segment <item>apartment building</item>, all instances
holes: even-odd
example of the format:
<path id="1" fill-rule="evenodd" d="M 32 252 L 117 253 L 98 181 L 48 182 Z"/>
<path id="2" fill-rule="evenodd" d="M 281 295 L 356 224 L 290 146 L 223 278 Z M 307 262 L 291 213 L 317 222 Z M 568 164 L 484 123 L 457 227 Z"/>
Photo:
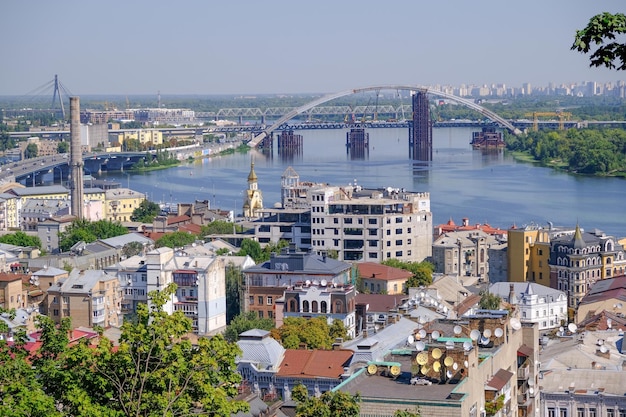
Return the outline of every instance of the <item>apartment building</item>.
<path id="1" fill-rule="evenodd" d="M 68 317 L 72 318 L 72 328 L 100 326 L 104 328 L 121 326 L 122 322 L 121 308 L 122 294 L 117 276 L 102 270 L 86 270 L 74 269 L 67 278 L 60 279 L 47 288 L 46 310 L 48 315 L 55 323 L 60 323 L 61 319 Z"/>
<path id="2" fill-rule="evenodd" d="M 521 228 L 512 228 L 507 231 L 507 263 L 508 281 L 513 282 L 526 282 L 530 281 L 538 283 L 545 286 L 550 286 L 550 269 L 549 265 L 550 251 L 550 235 L 554 232 L 551 227 L 545 228 L 541 226 L 532 224 Z"/>
<path id="3" fill-rule="evenodd" d="M 429 193 L 413 193 L 394 188 L 376 189 L 366 189 L 356 185 L 347 187 L 319 186 L 309 189 L 311 208 L 311 242 L 312 250 L 317 253 L 336 251 L 339 260 L 379 262 L 393 258 L 408 262 L 420 262 L 431 256 L 433 232 Z"/>
<path id="4" fill-rule="evenodd" d="M 553 238 L 550 243 L 550 257 L 549 262 L 551 286 L 566 293 L 568 297 L 568 307 L 575 309 L 592 286 L 598 281 L 624 274 L 626 267 L 626 256 L 623 248 L 614 237 L 605 235 L 602 231 L 596 230 L 585 232 L 577 225 L 573 234 L 564 234 Z"/>
<path id="5" fill-rule="evenodd" d="M 493 245 L 498 245 L 502 241 L 495 236 L 480 230 L 471 230 L 463 231 L 455 231 L 445 232 L 436 239 L 433 244 L 432 255 L 432 261 L 435 267 L 435 272 L 450 275 L 474 277 L 482 278 L 487 281 L 489 276 L 489 248 Z"/>
<path id="6" fill-rule="evenodd" d="M 131 221 L 131 216 L 134 210 L 139 207 L 142 201 L 145 200 L 145 194 L 126 188 L 109 189 L 105 191 L 105 204 L 104 206 L 106 219 L 115 222 L 126 222 Z"/>

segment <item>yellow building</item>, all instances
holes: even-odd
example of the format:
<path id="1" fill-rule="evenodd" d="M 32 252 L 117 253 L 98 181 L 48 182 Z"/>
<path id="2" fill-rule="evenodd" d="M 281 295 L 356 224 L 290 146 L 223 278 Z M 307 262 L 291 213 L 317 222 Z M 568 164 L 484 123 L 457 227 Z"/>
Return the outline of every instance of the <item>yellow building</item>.
<path id="1" fill-rule="evenodd" d="M 550 268 L 549 264 L 550 254 L 550 245 L 549 230 L 536 225 L 532 225 L 520 229 L 512 228 L 507 231 L 508 241 L 507 257 L 508 279 L 509 282 L 535 282 L 545 286 L 550 287 Z"/>
<path id="2" fill-rule="evenodd" d="M 3 273 L 0 276 L 0 307 L 8 310 L 21 308 L 26 306 L 26 295 L 24 291 L 22 276 L 21 274 Z"/>
<path id="3" fill-rule="evenodd" d="M 162 132 L 156 129 L 141 129 L 134 132 L 128 132 L 122 133 L 117 135 L 117 141 L 120 145 L 124 143 L 125 140 L 136 140 L 143 144 L 150 144 L 154 146 L 163 144 L 163 136 Z"/>
<path id="4" fill-rule="evenodd" d="M 145 194 L 126 188 L 119 188 L 105 191 L 105 202 L 104 207 L 106 219 L 112 221 L 126 222 L 131 221 L 131 216 L 133 212 L 145 199 Z"/>
<path id="5" fill-rule="evenodd" d="M 356 264 L 358 271 L 358 275 L 361 281 L 360 285 L 362 291 L 374 294 L 383 294 L 394 295 L 403 294 L 406 287 L 406 282 L 413 274 L 409 271 L 372 262 L 362 262 Z"/>
<path id="6" fill-rule="evenodd" d="M 263 208 L 262 193 L 258 188 L 258 179 L 254 170 L 254 162 L 251 162 L 251 169 L 248 178 L 248 188 L 244 197 L 243 208 L 243 216 L 247 218 L 256 218 L 260 216 L 260 212 Z"/>

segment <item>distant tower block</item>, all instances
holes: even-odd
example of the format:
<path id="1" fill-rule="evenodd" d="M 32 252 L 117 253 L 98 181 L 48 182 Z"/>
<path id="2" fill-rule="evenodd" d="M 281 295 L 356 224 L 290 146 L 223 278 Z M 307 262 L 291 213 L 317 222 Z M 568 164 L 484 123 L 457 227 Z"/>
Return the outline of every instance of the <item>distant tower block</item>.
<path id="1" fill-rule="evenodd" d="M 412 124 L 409 129 L 409 149 L 410 155 L 413 160 L 428 161 L 432 161 L 432 123 L 430 116 L 429 101 L 425 92 L 419 90 L 412 98 L 413 115 Z"/>
<path id="2" fill-rule="evenodd" d="M 346 146 L 348 151 L 354 153 L 363 154 L 365 150 L 369 148 L 369 133 L 365 132 L 365 129 L 361 128 L 353 128 L 348 132 L 346 134 Z"/>
<path id="3" fill-rule="evenodd" d="M 78 219 L 83 219 L 83 197 L 84 193 L 83 174 L 83 164 L 81 147 L 80 128 L 80 104 L 79 97 L 70 97 L 70 167 L 71 179 L 70 183 L 71 206 L 72 214 Z"/>
<path id="4" fill-rule="evenodd" d="M 293 130 L 288 131 L 283 131 L 278 137 L 278 146 L 279 150 L 299 151 L 302 149 L 303 141 L 303 136 L 299 134 L 294 134 Z"/>

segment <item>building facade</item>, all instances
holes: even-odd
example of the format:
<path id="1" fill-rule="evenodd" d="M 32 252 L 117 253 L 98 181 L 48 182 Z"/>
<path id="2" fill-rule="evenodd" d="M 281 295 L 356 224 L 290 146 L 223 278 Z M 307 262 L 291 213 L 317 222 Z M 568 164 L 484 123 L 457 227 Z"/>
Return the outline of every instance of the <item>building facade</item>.
<path id="1" fill-rule="evenodd" d="M 139 207 L 142 201 L 145 200 L 145 194 L 126 188 L 118 188 L 116 189 L 106 190 L 106 199 L 104 207 L 106 219 L 115 222 L 126 222 L 131 221 L 131 216 L 134 210 Z"/>
<path id="2" fill-rule="evenodd" d="M 507 231 L 507 265 L 508 281 L 513 282 L 536 282 L 545 286 L 550 286 L 550 269 L 549 265 L 550 251 L 550 229 L 535 225 L 531 225 L 520 228 L 512 228 Z"/>
<path id="3" fill-rule="evenodd" d="M 412 193 L 390 188 L 372 190 L 355 185 L 346 187 L 327 186 L 309 189 L 311 204 L 311 228 L 312 250 L 318 253 L 334 251 L 338 254 L 338 259 L 345 261 L 363 261 L 378 262 L 393 258 L 407 262 L 421 262 L 432 255 L 432 217 L 429 193 Z"/>

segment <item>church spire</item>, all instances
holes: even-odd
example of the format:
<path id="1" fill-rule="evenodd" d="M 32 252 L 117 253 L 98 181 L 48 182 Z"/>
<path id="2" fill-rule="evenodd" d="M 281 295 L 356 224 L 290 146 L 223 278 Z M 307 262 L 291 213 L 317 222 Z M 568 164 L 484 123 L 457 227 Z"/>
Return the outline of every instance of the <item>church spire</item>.
<path id="1" fill-rule="evenodd" d="M 582 233 L 578 223 L 577 222 L 573 240 L 574 242 L 574 248 L 583 249 L 586 245 L 583 239 Z"/>

